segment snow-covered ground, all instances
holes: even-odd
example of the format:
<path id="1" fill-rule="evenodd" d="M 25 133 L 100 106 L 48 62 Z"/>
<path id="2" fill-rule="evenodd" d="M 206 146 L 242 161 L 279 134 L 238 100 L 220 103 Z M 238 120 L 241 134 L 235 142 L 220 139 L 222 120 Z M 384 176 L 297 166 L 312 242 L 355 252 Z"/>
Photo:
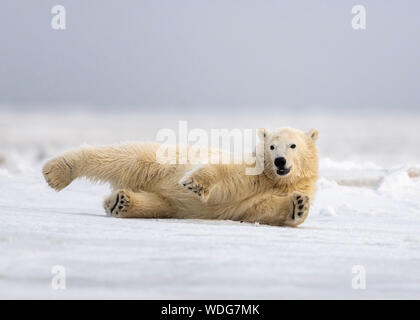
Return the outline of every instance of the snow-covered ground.
<path id="1" fill-rule="evenodd" d="M 420 298 L 420 135 L 416 135 L 419 119 L 414 117 L 350 117 L 346 116 L 297 118 L 280 116 L 263 118 L 192 118 L 121 115 L 50 115 L 0 114 L 0 298 L 147 298 L 151 299 L 180 298 L 194 299 L 209 298 L 290 299 L 321 298 Z M 317 127 L 320 131 L 321 177 L 318 182 L 318 193 L 307 221 L 298 228 L 283 228 L 226 221 L 117 219 L 105 217 L 102 207 L 102 199 L 109 191 L 107 185 L 94 185 L 85 181 L 77 181 L 59 193 L 49 189 L 40 174 L 41 165 L 46 158 L 68 148 L 85 143 L 93 144 L 112 143 L 127 140 L 153 140 L 159 128 L 176 128 L 178 120 L 188 120 L 192 128 L 253 128 L 263 126 L 270 128 L 286 125 L 306 129 Z M 53 290 L 51 284 L 53 278 L 52 267 L 56 265 L 64 266 L 66 273 L 66 290 Z M 359 275 L 353 266 L 362 266 L 366 273 L 366 289 L 356 291 L 352 286 L 352 280 Z"/>

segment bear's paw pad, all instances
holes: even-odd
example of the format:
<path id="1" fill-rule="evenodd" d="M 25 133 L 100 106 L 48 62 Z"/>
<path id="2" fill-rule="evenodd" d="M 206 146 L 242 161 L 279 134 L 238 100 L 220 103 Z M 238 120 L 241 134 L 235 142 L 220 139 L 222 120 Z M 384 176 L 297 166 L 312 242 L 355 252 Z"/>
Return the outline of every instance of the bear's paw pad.
<path id="1" fill-rule="evenodd" d="M 303 194 L 296 192 L 292 195 L 292 203 L 293 209 L 291 217 L 294 225 L 295 224 L 297 225 L 303 222 L 306 218 L 308 214 L 310 205 L 309 197 Z"/>
<path id="2" fill-rule="evenodd" d="M 120 217 L 124 217 L 124 216 L 127 212 L 130 206 L 130 198 L 128 194 L 128 193 L 123 190 L 117 190 L 107 198 L 104 202 L 104 208 L 107 214 L 107 216 Z"/>

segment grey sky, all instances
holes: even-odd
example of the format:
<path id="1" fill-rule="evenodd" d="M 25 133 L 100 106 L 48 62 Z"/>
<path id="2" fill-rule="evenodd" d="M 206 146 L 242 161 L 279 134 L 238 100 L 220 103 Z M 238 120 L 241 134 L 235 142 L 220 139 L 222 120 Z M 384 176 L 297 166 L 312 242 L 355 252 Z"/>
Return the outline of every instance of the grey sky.
<path id="1" fill-rule="evenodd" d="M 256 106 L 280 110 L 290 108 L 318 108 L 323 107 L 349 111 L 376 108 L 391 110 L 419 111 L 420 101 L 419 79 L 420 75 L 420 2 L 413 0 L 362 1 L 336 0 L 325 1 L 217 0 L 128 0 L 124 1 L 76 0 L 45 1 L 1 0 L 0 8 L 0 104 L 3 108 L 25 109 L 29 106 L 62 108 L 76 104 L 111 109 L 117 106 L 132 106 L 139 110 L 191 110 L 202 110 L 215 106 L 215 110 L 255 110 Z M 351 28 L 351 7 L 359 3 L 365 5 L 367 12 L 367 31 L 356 31 Z M 67 11 L 67 31 L 58 31 L 51 28 L 51 7 L 57 4 L 64 5 Z"/>

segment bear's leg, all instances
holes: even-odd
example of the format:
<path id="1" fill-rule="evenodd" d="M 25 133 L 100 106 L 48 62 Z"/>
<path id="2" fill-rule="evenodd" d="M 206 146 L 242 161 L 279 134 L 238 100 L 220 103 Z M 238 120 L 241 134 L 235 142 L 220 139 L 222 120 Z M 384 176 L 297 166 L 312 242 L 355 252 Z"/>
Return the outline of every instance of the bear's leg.
<path id="1" fill-rule="evenodd" d="M 104 200 L 104 208 L 108 216 L 112 216 L 122 218 L 168 218 L 173 216 L 174 211 L 168 201 L 155 193 L 142 191 L 137 193 L 127 189 L 120 189 L 115 191 L 108 197 Z"/>
<path id="2" fill-rule="evenodd" d="M 219 202 L 224 201 L 231 202 L 236 200 L 241 197 L 239 185 L 249 184 L 253 185 L 252 181 L 253 177 L 249 176 L 244 176 L 245 168 L 244 164 L 203 164 L 186 173 L 179 182 L 180 185 L 189 190 L 199 197 L 202 201 L 207 202 L 211 196 L 213 201 Z"/>
<path id="3" fill-rule="evenodd" d="M 81 177 L 85 177 L 93 181 L 108 182 L 115 188 L 145 189 L 147 184 L 154 184 L 153 177 L 159 177 L 161 178 L 170 172 L 167 167 L 155 162 L 155 147 L 145 144 L 126 145 L 103 147 L 87 147 L 76 150 L 69 151 L 59 156 L 48 161 L 43 168 L 43 174 L 48 184 L 53 188 L 59 191 L 69 185 L 73 180 Z"/>
<path id="4" fill-rule="evenodd" d="M 255 222 L 272 225 L 283 226 L 292 226 L 294 227 L 299 225 L 305 221 L 309 212 L 310 202 L 309 197 L 299 192 L 293 192 L 292 194 L 285 196 L 270 195 L 262 196 L 259 200 L 253 199 L 255 205 L 251 207 L 251 209 L 245 217 L 244 221 Z"/>

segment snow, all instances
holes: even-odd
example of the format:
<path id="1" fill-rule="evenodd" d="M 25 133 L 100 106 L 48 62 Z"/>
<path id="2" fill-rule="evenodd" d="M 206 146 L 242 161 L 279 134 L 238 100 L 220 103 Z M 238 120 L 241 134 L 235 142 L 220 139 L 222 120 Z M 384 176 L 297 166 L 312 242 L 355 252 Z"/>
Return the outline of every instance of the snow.
<path id="1" fill-rule="evenodd" d="M 329 158 L 325 158 L 320 160 L 320 169 L 323 170 L 377 170 L 382 170 L 382 167 L 379 166 L 372 162 L 367 162 L 357 163 L 350 161 L 340 161 L 342 162 L 335 161 Z"/>
<path id="2" fill-rule="evenodd" d="M 381 179 L 380 184 L 378 187 L 378 191 L 382 193 L 389 193 L 398 192 L 402 189 L 405 190 L 412 187 L 415 187 L 415 183 L 410 178 L 407 171 L 401 170 L 399 171 L 393 172 Z"/>
<path id="3" fill-rule="evenodd" d="M 46 124 L 53 116 L 41 116 L 39 121 L 8 115 L 0 118 L 4 125 L 0 137 L 0 156 L 5 159 L 0 168 L 0 298 L 59 299 L 73 298 L 206 299 L 308 299 L 420 298 L 420 181 L 416 150 L 404 154 L 405 163 L 398 162 L 403 156 L 392 156 L 387 164 L 388 147 L 378 148 L 359 162 L 360 151 L 370 142 L 357 139 L 348 146 L 357 156 L 344 158 L 341 153 L 328 152 L 332 146 L 322 147 L 323 132 L 330 130 L 332 124 L 320 129 L 321 171 L 316 198 L 307 221 L 297 229 L 225 221 L 158 219 L 119 219 L 106 217 L 102 207 L 103 198 L 109 193 L 108 185 L 96 185 L 86 181 L 76 181 L 60 193 L 49 189 L 39 173 L 45 158 L 82 143 L 111 143 L 118 139 L 136 139 L 145 129 L 138 129 L 138 119 L 127 120 L 125 131 L 114 138 L 100 124 L 108 125 L 112 120 L 104 117 L 97 119 L 96 131 L 87 127 L 89 116 L 73 117 L 73 123 L 65 125 L 64 117 L 55 116 L 49 131 Z M 51 283 L 53 277 L 52 266 L 62 265 L 66 272 L 66 290 L 53 290 Z M 366 289 L 352 289 L 354 266 L 363 266 L 366 271 Z M 405 123 L 400 128 L 402 137 L 411 128 Z M 376 142 L 377 134 L 365 137 Z M 9 125 L 11 117 L 15 126 Z M 344 139 L 342 134 L 335 139 Z"/>

